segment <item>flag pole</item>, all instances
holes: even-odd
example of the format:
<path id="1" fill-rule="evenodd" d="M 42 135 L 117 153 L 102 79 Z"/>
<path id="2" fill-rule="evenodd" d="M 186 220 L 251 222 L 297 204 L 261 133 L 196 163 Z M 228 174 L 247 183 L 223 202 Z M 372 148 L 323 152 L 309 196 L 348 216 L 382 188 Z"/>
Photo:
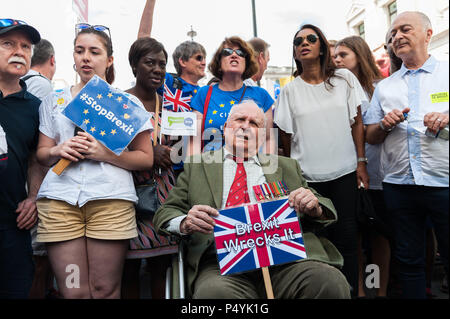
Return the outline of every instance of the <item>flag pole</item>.
<path id="1" fill-rule="evenodd" d="M 267 296 L 267 299 L 274 299 L 274 296 L 272 287 L 271 280 L 268 267 L 262 267 L 262 270 L 265 287 Z"/>

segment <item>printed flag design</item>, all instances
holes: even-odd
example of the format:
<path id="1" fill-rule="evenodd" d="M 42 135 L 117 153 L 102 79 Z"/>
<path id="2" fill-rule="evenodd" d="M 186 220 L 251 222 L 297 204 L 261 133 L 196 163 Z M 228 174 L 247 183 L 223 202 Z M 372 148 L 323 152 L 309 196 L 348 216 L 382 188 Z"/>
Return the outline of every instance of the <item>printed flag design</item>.
<path id="1" fill-rule="evenodd" d="M 112 87 L 102 79 L 95 75 L 84 87 L 80 92 L 65 108 L 62 113 L 76 125 L 93 136 L 96 139 L 102 143 L 118 156 L 124 150 L 150 118 L 150 114 L 131 100 L 127 94 Z"/>
<path id="2" fill-rule="evenodd" d="M 290 207 L 287 198 L 282 200 L 272 201 L 222 210 L 215 221 L 216 225 L 214 231 L 219 267 L 222 275 L 226 275 L 243 272 L 302 259 L 307 258 L 300 225 L 297 215 L 294 209 Z"/>
<path id="3" fill-rule="evenodd" d="M 190 104 L 191 100 L 191 96 L 182 97 L 183 91 L 175 88 L 175 93 L 173 93 L 169 87 L 165 84 L 164 83 L 163 103 L 163 107 L 167 109 L 168 110 L 175 112 L 190 112 L 191 110 Z"/>

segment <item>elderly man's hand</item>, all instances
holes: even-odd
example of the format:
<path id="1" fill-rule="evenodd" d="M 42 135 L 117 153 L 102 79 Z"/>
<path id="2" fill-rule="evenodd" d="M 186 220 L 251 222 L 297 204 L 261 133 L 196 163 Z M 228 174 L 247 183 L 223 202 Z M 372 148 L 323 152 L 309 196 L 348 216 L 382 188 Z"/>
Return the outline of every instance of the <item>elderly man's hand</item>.
<path id="1" fill-rule="evenodd" d="M 320 218 L 323 212 L 318 200 L 316 196 L 308 189 L 302 187 L 297 189 L 290 193 L 289 198 L 288 198 L 290 206 L 294 208 L 298 213 L 302 212 L 314 218 Z"/>
<path id="2" fill-rule="evenodd" d="M 20 229 L 26 229 L 28 230 L 32 228 L 35 224 L 37 220 L 37 210 L 36 206 L 35 199 L 30 198 L 26 198 L 26 199 L 18 204 L 18 207 L 15 212 L 19 214 L 16 221 L 17 221 L 17 227 Z"/>
<path id="3" fill-rule="evenodd" d="M 187 215 L 183 220 L 180 225 L 180 231 L 184 234 L 190 234 L 194 232 L 199 232 L 204 234 L 208 234 L 212 233 L 214 228 L 215 224 L 213 217 L 217 217 L 219 214 L 217 210 L 209 206 L 205 205 L 194 205 L 189 211 Z"/>
<path id="4" fill-rule="evenodd" d="M 450 115 L 437 112 L 429 112 L 431 113 L 427 113 L 424 117 L 424 126 L 425 126 L 429 129 L 435 134 L 440 130 L 444 129 L 448 124 L 449 122 L 449 116 Z"/>
<path id="5" fill-rule="evenodd" d="M 410 108 L 407 107 L 402 110 L 395 109 L 387 114 L 386 115 L 381 122 L 385 130 L 390 130 L 394 128 L 400 123 L 406 120 L 404 114 L 409 113 L 410 109 Z"/>

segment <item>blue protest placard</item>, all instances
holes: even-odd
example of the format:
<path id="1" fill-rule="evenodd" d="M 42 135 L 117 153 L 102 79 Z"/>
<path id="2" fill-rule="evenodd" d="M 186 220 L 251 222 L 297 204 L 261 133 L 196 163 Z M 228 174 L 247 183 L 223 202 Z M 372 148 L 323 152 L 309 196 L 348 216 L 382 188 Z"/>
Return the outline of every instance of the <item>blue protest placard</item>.
<path id="1" fill-rule="evenodd" d="M 112 87 L 106 82 L 99 77 L 95 75 L 84 87 L 74 99 L 67 106 L 62 113 L 75 124 L 90 134 L 116 154 L 119 156 L 150 118 L 150 114 L 144 109 L 131 100 L 126 94 Z"/>
<path id="2" fill-rule="evenodd" d="M 214 234 L 220 271 L 221 275 L 226 275 L 248 271 L 307 258 L 300 224 L 295 210 L 289 206 L 288 198 L 255 204 L 251 204 L 219 211 L 219 215 L 215 220 Z"/>

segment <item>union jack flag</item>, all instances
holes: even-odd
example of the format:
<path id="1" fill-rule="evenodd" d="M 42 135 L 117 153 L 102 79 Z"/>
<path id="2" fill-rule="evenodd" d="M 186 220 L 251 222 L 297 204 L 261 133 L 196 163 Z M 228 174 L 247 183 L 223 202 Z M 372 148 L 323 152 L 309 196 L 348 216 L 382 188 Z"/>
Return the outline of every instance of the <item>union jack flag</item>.
<path id="1" fill-rule="evenodd" d="M 307 258 L 302 235 L 301 227 L 295 210 L 290 207 L 287 198 L 275 201 L 254 204 L 222 210 L 215 220 L 216 224 L 214 230 L 215 240 L 220 271 L 222 275 L 238 273 Z"/>
<path id="2" fill-rule="evenodd" d="M 163 103 L 163 107 L 174 112 L 187 112 L 191 111 L 191 108 L 189 104 L 191 102 L 191 98 L 190 96 L 184 97 L 182 97 L 183 91 L 178 89 L 175 89 L 175 93 L 173 93 L 167 85 L 168 84 L 164 84 Z"/>

